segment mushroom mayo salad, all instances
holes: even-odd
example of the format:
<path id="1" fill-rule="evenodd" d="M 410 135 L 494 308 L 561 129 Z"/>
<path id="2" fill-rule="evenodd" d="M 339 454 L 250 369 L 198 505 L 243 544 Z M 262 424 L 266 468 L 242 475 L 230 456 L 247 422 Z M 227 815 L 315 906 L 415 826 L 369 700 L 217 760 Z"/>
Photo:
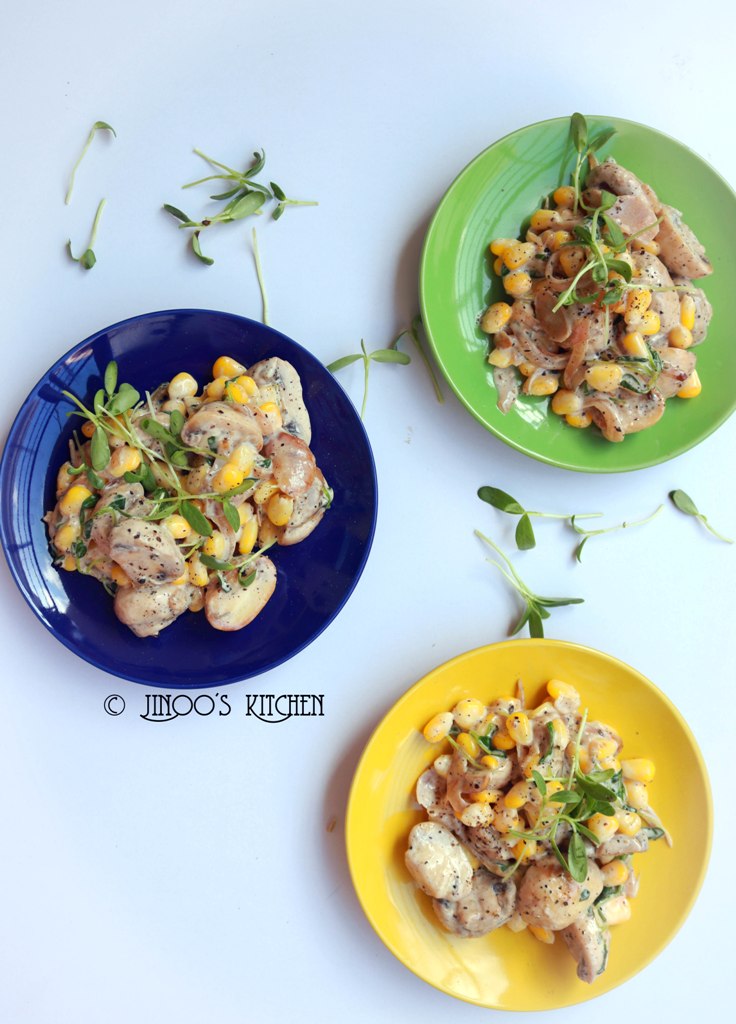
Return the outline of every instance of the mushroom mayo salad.
<path id="1" fill-rule="evenodd" d="M 585 119 L 577 113 L 572 120 L 571 133 L 578 155 L 572 184 L 559 186 L 532 215 L 524 240 L 497 237 L 490 245 L 494 269 L 510 301 L 493 302 L 479 320 L 481 328 L 493 338 L 489 357 L 501 411 L 507 413 L 521 391 L 529 396 L 551 396 L 550 408 L 574 428 L 596 425 L 607 440 L 617 442 L 656 423 L 664 415 L 667 398 L 695 399 L 701 391 L 693 347 L 704 341 L 713 311 L 704 292 L 692 282 L 713 272 L 705 250 L 678 210 L 662 202 L 650 186 L 610 157 L 599 164 L 593 152 L 612 136 L 608 130 L 589 143 Z M 587 162 L 587 180 L 581 184 Z"/>
<path id="2" fill-rule="evenodd" d="M 573 686 L 558 679 L 547 683 L 547 698 L 536 708 L 527 708 L 521 683 L 516 697 L 503 697 L 486 705 L 474 698 L 463 699 L 449 712 L 440 712 L 425 726 L 424 737 L 429 743 L 450 745 L 417 780 L 416 798 L 428 818 L 412 827 L 404 862 L 417 887 L 431 899 L 436 916 L 444 928 L 460 937 L 480 937 L 505 924 L 513 932 L 527 930 L 538 940 L 552 945 L 559 934 L 576 962 L 578 978 L 590 984 L 606 969 L 611 927 L 629 919 L 639 883 L 632 861 L 635 854 L 645 852 L 653 839 L 670 838 L 650 805 L 648 786 L 655 774 L 654 762 L 646 758 L 621 759 L 622 741 L 612 726 L 589 719 Z"/>
<path id="3" fill-rule="evenodd" d="M 114 614 L 139 637 L 155 636 L 186 611 L 204 611 L 210 625 L 222 631 L 240 630 L 257 616 L 275 591 L 277 570 L 267 553 L 273 546 L 298 544 L 312 533 L 331 504 L 332 493 L 310 449 L 311 427 L 298 374 L 291 364 L 279 358 L 264 359 L 247 369 L 233 358 L 223 355 L 214 363 L 211 380 L 199 395 L 196 379 L 184 371 L 143 398 L 129 383 L 118 384 L 117 364 L 110 363 L 90 409 L 68 392 L 85 422 L 70 444 L 70 458 L 58 470 L 55 508 L 45 515 L 55 565 L 97 578 L 114 598 Z"/>

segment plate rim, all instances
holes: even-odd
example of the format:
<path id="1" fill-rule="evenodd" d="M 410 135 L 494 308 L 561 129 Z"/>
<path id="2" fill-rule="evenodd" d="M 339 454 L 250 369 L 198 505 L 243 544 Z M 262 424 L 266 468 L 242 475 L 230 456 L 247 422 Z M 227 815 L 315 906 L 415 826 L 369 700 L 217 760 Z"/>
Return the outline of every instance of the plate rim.
<path id="1" fill-rule="evenodd" d="M 53 637 L 72 653 L 103 673 L 140 685 L 178 690 L 182 692 L 237 684 L 262 675 L 278 667 L 297 655 L 321 635 L 340 613 L 351 596 L 361 577 L 371 551 L 377 526 L 379 497 L 376 466 L 371 444 L 366 429 L 346 391 L 334 375 L 330 375 L 334 383 L 347 399 L 355 413 L 355 420 L 362 433 L 369 459 L 370 476 L 374 497 L 371 525 L 355 575 L 337 607 L 318 629 L 297 646 L 265 668 L 214 681 L 172 684 L 163 683 L 141 673 L 119 671 L 112 665 L 102 664 L 87 652 L 75 646 L 71 639 L 56 631 L 42 615 L 24 581 L 18 576 L 14 562 L 9 556 L 9 543 L 13 538 L 4 515 L 0 514 L 0 545 L 11 578 L 35 617 Z M 54 369 L 107 333 L 154 317 L 201 314 L 243 322 L 275 335 L 327 369 L 318 357 L 303 345 L 277 329 L 256 319 L 227 311 L 200 307 L 175 307 L 166 309 L 154 310 L 128 317 L 99 329 L 64 352 L 46 369 L 21 401 L 6 435 L 0 457 L 0 488 L 4 491 L 8 484 L 10 458 L 9 451 L 17 447 L 16 436 L 24 422 L 24 411 L 29 401 L 36 396 Z"/>
<path id="2" fill-rule="evenodd" d="M 625 984 L 647 967 L 669 946 L 686 922 L 701 891 L 711 859 L 714 827 L 714 809 L 711 783 L 703 754 L 685 717 L 665 692 L 646 676 L 619 658 L 596 648 L 574 642 L 544 637 L 540 638 L 515 638 L 482 645 L 459 653 L 432 668 L 403 692 L 381 717 L 367 740 L 354 772 L 347 800 L 345 823 L 345 846 L 349 872 L 354 891 L 362 911 L 379 940 L 402 965 L 422 981 L 451 998 L 487 1009 L 505 1012 L 548 1012 L 590 1002 Z M 604 992 L 591 991 L 586 999 L 561 1002 L 543 1009 L 500 1006 L 448 991 L 407 963 L 381 931 L 365 902 L 357 879 L 352 854 L 352 842 L 353 822 L 358 813 L 357 804 L 358 780 L 364 770 L 373 745 L 388 718 L 433 676 L 449 667 L 471 659 L 491 650 L 514 648 L 548 647 L 581 652 L 587 656 L 593 655 L 633 675 L 657 696 L 668 708 L 688 736 L 696 761 L 704 782 L 704 808 L 706 821 L 705 854 L 678 923 L 666 940 L 643 958 L 636 968 L 611 989 Z"/>
<path id="3" fill-rule="evenodd" d="M 433 355 L 448 385 L 464 407 L 483 428 L 504 444 L 521 453 L 547 465 L 573 472 L 607 475 L 639 471 L 663 464 L 689 451 L 708 438 L 727 421 L 736 410 L 736 393 L 730 407 L 709 424 L 708 429 L 700 434 L 696 440 L 684 442 L 662 455 L 653 455 L 634 465 L 622 467 L 584 466 L 561 460 L 537 451 L 521 442 L 502 434 L 483 418 L 483 414 L 473 406 L 453 380 L 432 335 L 428 322 L 425 281 L 428 269 L 430 247 L 445 205 L 462 178 L 493 149 L 512 137 L 546 125 L 569 123 L 569 115 L 539 120 L 510 131 L 492 142 L 468 162 L 454 177 L 442 195 L 429 223 L 423 242 L 419 266 L 419 298 L 423 325 Z M 588 113 L 587 118 L 604 120 L 651 132 L 673 143 L 707 168 L 728 189 L 736 205 L 736 191 L 722 174 L 707 160 L 685 143 L 670 134 L 638 121 L 611 115 Z"/>

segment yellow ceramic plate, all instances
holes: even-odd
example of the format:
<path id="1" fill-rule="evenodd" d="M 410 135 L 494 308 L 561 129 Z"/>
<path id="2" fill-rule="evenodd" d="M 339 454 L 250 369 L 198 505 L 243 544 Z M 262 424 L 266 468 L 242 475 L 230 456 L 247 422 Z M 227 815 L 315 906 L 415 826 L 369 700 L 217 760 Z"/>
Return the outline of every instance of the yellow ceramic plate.
<path id="1" fill-rule="evenodd" d="M 684 921 L 700 889 L 708 861 L 712 830 L 712 803 L 705 765 L 691 732 L 676 708 L 651 682 L 623 663 L 602 653 L 563 641 L 529 639 L 505 642 L 471 651 L 440 666 L 411 688 L 386 715 L 369 742 L 358 767 L 350 795 L 346 828 L 349 865 L 358 897 L 371 924 L 392 953 L 414 973 L 447 994 L 491 1009 L 546 1011 L 585 1001 L 620 985 L 648 964 L 670 941 Z M 475 696 L 484 701 L 513 692 L 516 679 L 522 677 L 530 704 L 541 699 L 546 681 L 555 676 L 576 685 L 592 718 L 605 721 L 621 732 L 626 755 L 652 757 L 658 772 L 650 788 L 652 803 L 675 838 L 671 849 L 661 839 L 634 860 L 642 882 L 630 922 L 614 928 L 607 971 L 591 986 L 577 980 L 574 963 L 562 941 L 543 946 L 527 932 L 515 934 L 504 928 L 478 939 L 462 939 L 445 932 L 437 922 L 429 899 L 416 889 L 404 866 L 405 841 L 412 826 L 423 818 L 412 797 L 416 779 L 440 751 L 425 742 L 419 731 L 434 713 L 449 709 L 462 697 Z"/>

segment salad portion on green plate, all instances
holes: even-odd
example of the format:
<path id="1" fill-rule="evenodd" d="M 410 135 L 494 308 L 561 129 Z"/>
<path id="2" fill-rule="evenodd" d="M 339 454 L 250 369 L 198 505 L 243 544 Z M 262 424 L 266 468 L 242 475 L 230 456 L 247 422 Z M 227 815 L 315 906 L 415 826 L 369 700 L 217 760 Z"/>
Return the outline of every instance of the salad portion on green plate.
<path id="1" fill-rule="evenodd" d="M 736 265 L 731 239 L 736 228 L 736 197 L 722 178 L 693 152 L 671 138 L 632 121 L 575 115 L 525 127 L 493 144 L 463 170 L 441 201 L 426 236 L 420 275 L 422 313 L 427 334 L 442 371 L 464 405 L 491 432 L 516 449 L 551 464 L 586 472 L 619 472 L 658 464 L 691 448 L 718 427 L 733 411 L 736 355 L 726 335 L 736 304 L 730 284 Z"/>

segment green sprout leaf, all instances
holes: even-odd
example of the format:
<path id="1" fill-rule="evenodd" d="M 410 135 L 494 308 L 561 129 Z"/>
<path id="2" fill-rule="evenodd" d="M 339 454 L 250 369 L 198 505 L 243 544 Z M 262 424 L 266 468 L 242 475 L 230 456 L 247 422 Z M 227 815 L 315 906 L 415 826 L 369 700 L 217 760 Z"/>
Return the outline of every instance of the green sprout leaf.
<path id="1" fill-rule="evenodd" d="M 501 489 L 490 486 L 483 486 L 478 489 L 478 497 L 500 511 L 516 515 L 525 515 L 526 511 L 521 504 Z"/>
<path id="2" fill-rule="evenodd" d="M 588 871 L 588 861 L 584 843 L 580 835 L 575 830 L 571 835 L 568 850 L 568 869 L 571 876 L 575 881 L 581 883 L 586 880 Z"/>
<path id="3" fill-rule="evenodd" d="M 679 489 L 669 492 L 669 497 L 676 508 L 684 514 L 695 518 L 700 521 L 707 530 L 718 539 L 731 545 L 734 541 L 720 533 L 710 525 L 706 516 L 699 511 L 692 498 L 685 492 Z"/>
<path id="4" fill-rule="evenodd" d="M 240 529 L 240 519 L 238 510 L 229 500 L 225 499 L 222 502 L 222 508 L 225 518 L 233 531 L 236 532 Z"/>
<path id="5" fill-rule="evenodd" d="M 106 433 L 102 427 L 97 426 L 93 433 L 90 445 L 90 456 L 93 469 L 99 472 L 104 471 L 110 460 L 110 449 L 108 439 Z"/>
<path id="6" fill-rule="evenodd" d="M 202 536 L 210 537 L 212 533 L 212 527 L 206 518 L 192 502 L 188 500 L 183 500 L 180 506 L 182 515 L 187 521 L 194 531 Z"/>
<path id="7" fill-rule="evenodd" d="M 520 550 L 532 550 L 536 545 L 536 541 L 531 521 L 526 513 L 519 519 L 515 533 L 516 546 Z"/>
<path id="8" fill-rule="evenodd" d="M 110 398 L 114 393 L 117 385 L 118 375 L 118 367 L 116 361 L 110 361 L 107 365 L 104 376 L 104 387 L 107 394 Z"/>
<path id="9" fill-rule="evenodd" d="M 191 239 L 191 246 L 194 253 L 200 261 L 209 266 L 214 263 L 214 259 L 206 256 L 202 253 L 199 237 L 200 232 L 198 230 L 193 232 Z"/>

